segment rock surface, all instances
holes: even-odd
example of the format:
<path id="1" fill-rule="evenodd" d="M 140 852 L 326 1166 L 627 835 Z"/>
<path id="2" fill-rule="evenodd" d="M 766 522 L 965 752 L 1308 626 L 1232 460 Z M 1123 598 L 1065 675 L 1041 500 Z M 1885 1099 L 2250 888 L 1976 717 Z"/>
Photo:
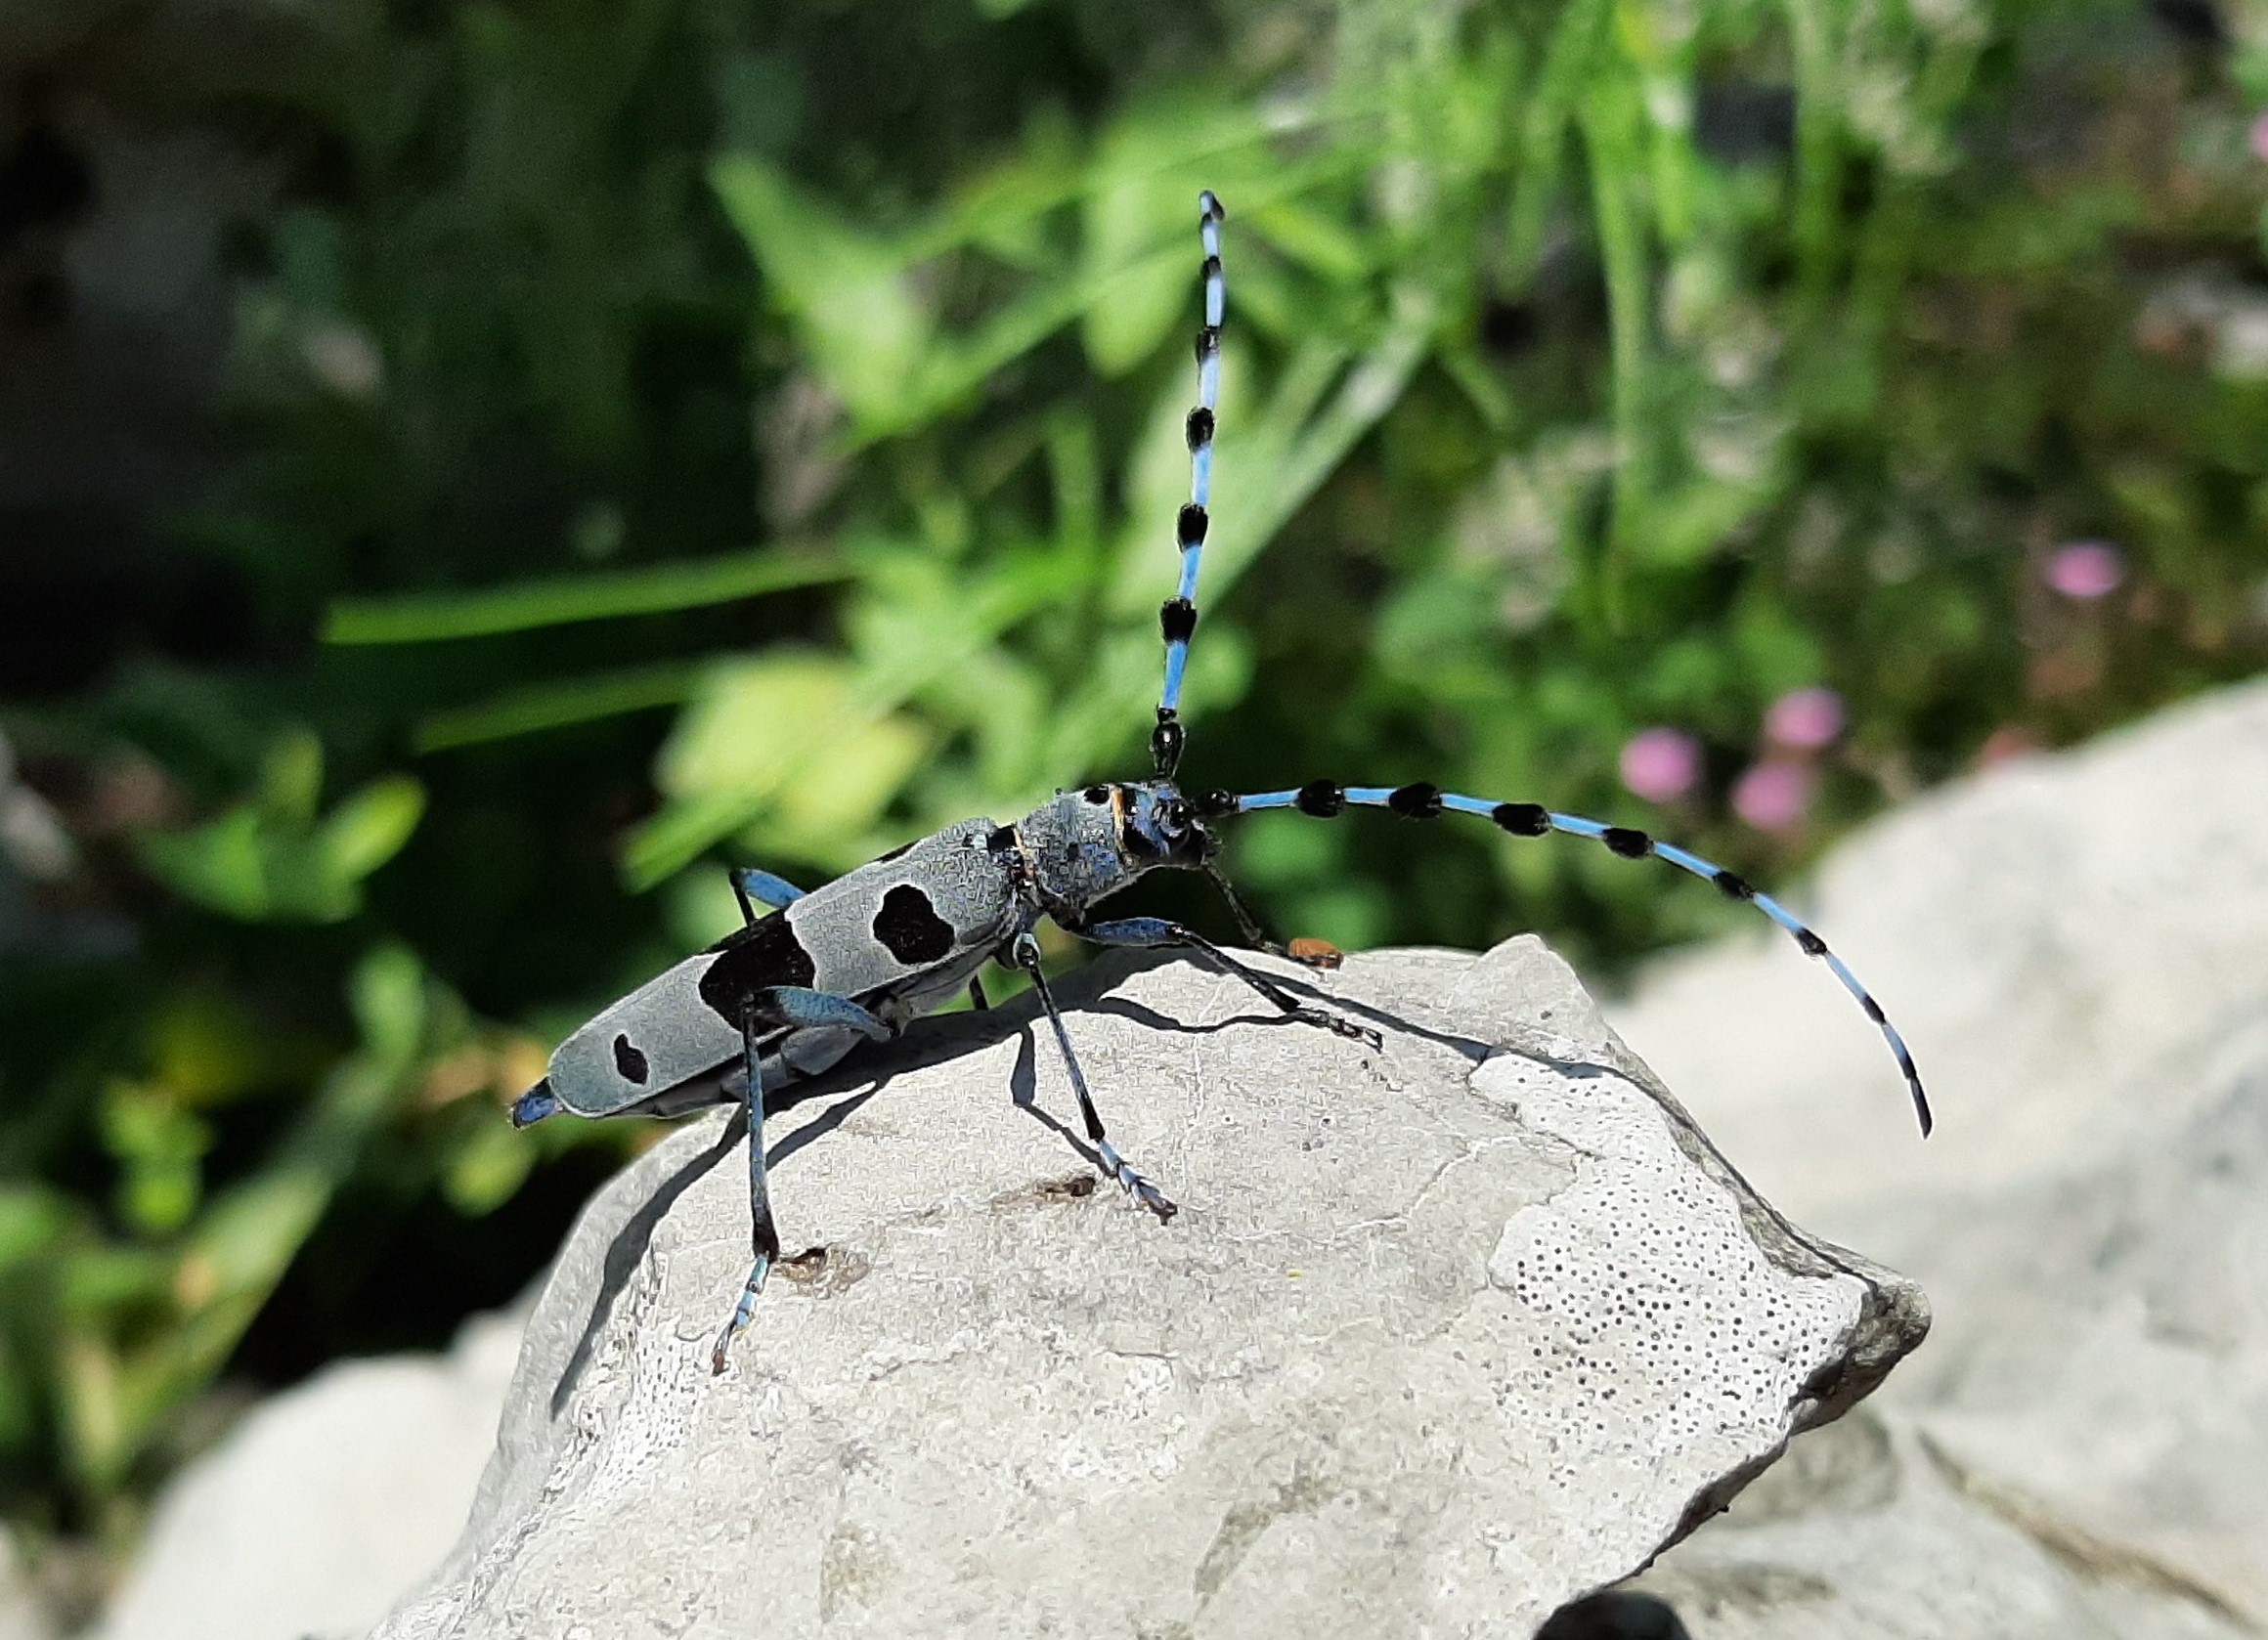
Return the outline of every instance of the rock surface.
<path id="1" fill-rule="evenodd" d="M 1669 1557 L 1643 1586 L 1673 1591 L 1689 1569 L 1752 1560 L 1788 1598 L 1676 1603 L 1697 1640 L 1775 1636 L 2092 1634 L 2142 1637 L 2268 1632 L 2268 683 L 2197 702 L 2071 755 L 2019 762 L 1923 799 L 1853 841 L 1824 870 L 1810 909 L 1906 1030 L 1940 1105 L 1939 1133 L 1925 1147 L 1897 1137 L 1898 1088 L 1863 1022 L 1839 1019 L 1797 955 L 1743 941 L 1674 961 L 1609 1014 L 1762 1187 L 1802 1220 L 1890 1260 L 1927 1284 L 1938 1314 L 1931 1349 L 1868 1406 L 1900 1454 L 1897 1486 L 1871 1509 L 1827 1508 L 1752 1532 L 1744 1502 Z M 2053 1585 L 2076 1619 L 2057 1630 L 2031 1592 Z M 1959 1620 L 1942 1602 L 1949 1587 L 1972 1591 Z M 1905 1599 L 1903 1626 L 1881 1614 Z"/>
<path id="2" fill-rule="evenodd" d="M 512 1314 L 469 1321 L 450 1355 L 346 1361 L 263 1403 L 162 1494 L 141 1554 L 100 1632 L 106 1640 L 295 1640 L 362 1634 L 438 1561 L 462 1528 L 517 1353 L 522 1317 Z"/>
<path id="3" fill-rule="evenodd" d="M 54 1630 L 25 1574 L 21 1555 L 12 1534 L 0 1528 L 0 1640 L 49 1640 Z"/>
<path id="4" fill-rule="evenodd" d="M 1168 1227 L 1093 1182 L 1059 1061 L 1026 1005 L 924 1024 L 878 1065 L 820 1088 L 769 1124 L 777 1205 L 792 1248 L 824 1248 L 780 1273 L 725 1377 L 710 1377 L 707 1345 L 744 1274 L 748 1230 L 741 1154 L 722 1116 L 691 1123 L 628 1169 L 586 1212 L 535 1312 L 493 1461 L 464 1536 L 430 1582 L 379 1629 L 383 1636 L 926 1634 L 1170 1636 L 1528 1634 L 1564 1601 L 1631 1573 L 1770 1461 L 1792 1431 L 1839 1415 L 1921 1338 L 1928 1313 L 1909 1282 L 1797 1231 L 1744 1187 L 1543 946 L 1524 938 L 1485 956 L 1385 952 L 1305 982 L 1385 1032 L 1382 1052 L 1269 1016 L 1243 989 L 1183 962 L 1091 968 L 1069 992 L 1070 1028 L 1118 1144 L 1183 1203 Z"/>

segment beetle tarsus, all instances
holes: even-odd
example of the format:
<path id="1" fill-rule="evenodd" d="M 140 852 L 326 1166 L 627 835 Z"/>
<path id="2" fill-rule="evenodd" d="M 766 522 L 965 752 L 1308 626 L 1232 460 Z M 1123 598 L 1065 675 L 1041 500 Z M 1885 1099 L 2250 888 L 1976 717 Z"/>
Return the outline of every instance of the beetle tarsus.
<path id="1" fill-rule="evenodd" d="M 758 1298 L 761 1294 L 773 1260 L 770 1254 L 759 1253 L 743 1291 L 730 1317 L 716 1339 L 712 1356 L 713 1376 L 724 1373 L 731 1344 L 750 1324 Z"/>
<path id="2" fill-rule="evenodd" d="M 1169 1221 L 1179 1207 L 1151 1182 L 1123 1159 L 1108 1140 L 1098 1142 L 1098 1153 L 1105 1167 L 1129 1195 L 1138 1199 L 1163 1222 Z"/>

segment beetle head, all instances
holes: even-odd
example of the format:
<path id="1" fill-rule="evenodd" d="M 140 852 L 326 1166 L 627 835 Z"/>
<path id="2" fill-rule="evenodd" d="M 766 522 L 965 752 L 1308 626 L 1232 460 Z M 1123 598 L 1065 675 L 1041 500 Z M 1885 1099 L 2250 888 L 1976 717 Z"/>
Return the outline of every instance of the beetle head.
<path id="1" fill-rule="evenodd" d="M 1194 808 L 1170 781 L 1119 785 L 1112 789 L 1121 849 L 1141 870 L 1161 866 L 1176 869 L 1200 869 L 1219 847 L 1219 841 L 1207 832 Z"/>
<path id="2" fill-rule="evenodd" d="M 1152 869 L 1201 869 L 1218 846 L 1190 803 L 1169 781 L 1108 783 L 1061 793 L 1024 818 L 1016 829 L 1028 857 L 1032 881 L 1051 914 L 1076 916 Z"/>

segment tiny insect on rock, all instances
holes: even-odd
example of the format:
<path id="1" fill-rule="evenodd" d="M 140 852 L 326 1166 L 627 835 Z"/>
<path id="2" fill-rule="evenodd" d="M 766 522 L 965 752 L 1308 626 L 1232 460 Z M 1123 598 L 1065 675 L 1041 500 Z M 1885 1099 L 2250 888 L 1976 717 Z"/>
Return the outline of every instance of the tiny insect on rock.
<path id="1" fill-rule="evenodd" d="M 1425 783 L 1365 788 L 1322 779 L 1288 791 L 1187 797 L 1174 784 L 1187 734 L 1178 714 L 1207 527 L 1226 295 L 1221 254 L 1225 211 L 1209 190 L 1199 195 L 1203 318 L 1196 342 L 1199 404 L 1186 417 L 1192 495 L 1175 519 L 1180 582 L 1160 611 L 1165 675 L 1152 738 L 1153 778 L 1064 792 L 1009 826 L 982 817 L 959 822 L 807 892 L 766 872 L 742 867 L 731 874 L 746 926 L 604 1010 L 558 1045 L 545 1078 L 513 1103 L 512 1120 L 521 1127 L 556 1114 L 674 1116 L 719 1102 L 739 1104 L 746 1113 L 754 1263 L 739 1299 L 714 1344 L 712 1366 L 720 1373 L 782 1250 L 766 1187 L 763 1096 L 831 1068 L 862 1041 L 883 1040 L 965 991 L 984 1007 L 978 971 L 992 960 L 1027 974 L 1051 1027 L 1096 1155 L 1107 1174 L 1162 1220 L 1176 1211 L 1170 1199 L 1112 1146 L 1045 975 L 1034 931 L 1042 918 L 1098 946 L 1185 949 L 1242 982 L 1282 1014 L 1375 1049 L 1375 1031 L 1311 1004 L 1181 924 L 1150 916 L 1096 920 L 1095 907 L 1154 869 L 1199 871 L 1218 887 L 1248 942 L 1318 969 L 1336 968 L 1340 954 L 1323 941 L 1297 940 L 1287 949 L 1268 939 L 1219 869 L 1219 821 L 1273 808 L 1328 819 L 1351 807 L 1378 807 L 1412 822 L 1468 813 L 1523 839 L 1556 832 L 1596 841 L 1624 858 L 1657 857 L 1755 906 L 1829 968 L 1882 1032 L 1905 1077 L 1925 1136 L 1932 1118 L 1912 1057 L 1881 1008 L 1821 938 L 1777 902 L 1728 871 L 1641 832 L 1542 807 L 1464 796 Z"/>

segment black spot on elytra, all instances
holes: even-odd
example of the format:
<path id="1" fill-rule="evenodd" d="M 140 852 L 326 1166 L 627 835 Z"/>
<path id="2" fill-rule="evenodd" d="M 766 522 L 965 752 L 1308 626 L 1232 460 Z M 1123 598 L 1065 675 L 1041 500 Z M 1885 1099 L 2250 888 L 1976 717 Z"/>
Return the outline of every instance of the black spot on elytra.
<path id="1" fill-rule="evenodd" d="M 815 965 L 784 912 L 774 914 L 733 933 L 711 949 L 719 955 L 698 982 L 703 1002 L 736 1029 L 741 1027 L 749 1000 L 757 990 L 777 986 L 811 986 L 816 974 Z"/>
<path id="2" fill-rule="evenodd" d="M 626 1035 L 618 1034 L 613 1042 L 614 1060 L 619 1073 L 628 1081 L 642 1086 L 647 1082 L 649 1075 L 649 1064 L 645 1055 L 631 1043 Z"/>
<path id="3" fill-rule="evenodd" d="M 917 968 L 937 961 L 951 953 L 956 941 L 952 928 L 936 914 L 929 896 L 917 886 L 901 884 L 890 889 L 872 923 L 872 932 L 901 965 Z"/>

